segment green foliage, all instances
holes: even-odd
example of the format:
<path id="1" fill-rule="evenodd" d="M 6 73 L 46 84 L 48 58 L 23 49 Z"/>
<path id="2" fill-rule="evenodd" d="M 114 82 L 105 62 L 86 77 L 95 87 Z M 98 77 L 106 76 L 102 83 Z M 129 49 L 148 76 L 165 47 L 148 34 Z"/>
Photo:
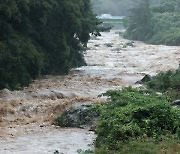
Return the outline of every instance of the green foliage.
<path id="1" fill-rule="evenodd" d="M 179 129 L 180 125 L 179 120 L 180 122 L 180 111 L 170 106 L 170 103 L 168 103 L 164 96 L 160 95 L 148 90 L 139 90 L 131 88 L 125 88 L 121 90 L 115 90 L 109 91 L 102 95 L 110 97 L 109 100 L 102 110 L 99 123 L 97 127 L 97 134 L 98 136 L 96 142 L 97 147 L 104 145 L 107 149 L 112 150 L 116 150 L 120 149 L 120 145 L 124 143 L 129 143 L 130 140 L 137 139 L 141 140 L 144 138 L 152 138 L 155 140 L 161 140 L 163 136 L 170 134 L 178 134 Z"/>
<path id="2" fill-rule="evenodd" d="M 166 12 L 162 14 L 160 13 L 158 13 L 154 14 L 153 21 L 154 25 L 153 29 L 154 33 L 153 37 L 149 40 L 150 43 L 157 44 L 175 45 L 180 45 L 180 14 L 178 13 L 170 13 Z"/>
<path id="3" fill-rule="evenodd" d="M 125 25 L 127 28 L 127 30 L 125 34 L 125 37 L 130 39 L 139 40 L 145 41 L 149 43 L 155 44 L 176 45 L 180 45 L 180 13 L 178 8 L 178 4 L 179 2 L 175 0 L 164 0 L 158 5 L 151 8 L 149 6 L 144 10 L 145 7 L 140 7 L 141 5 L 137 8 L 135 10 L 137 11 L 132 11 L 131 15 L 125 21 Z M 147 9 L 149 13 L 150 12 L 151 16 L 144 16 L 144 20 L 146 21 L 147 20 L 149 22 L 143 23 L 141 22 L 141 18 L 142 14 L 145 14 L 142 12 L 147 12 Z M 149 27 L 151 28 L 146 28 Z"/>
<path id="4" fill-rule="evenodd" d="M 158 94 L 151 90 L 142 90 L 134 89 L 130 87 L 119 90 L 114 90 L 108 91 L 103 95 L 109 98 L 108 102 L 102 107 L 100 117 L 99 123 L 97 127 L 97 133 L 96 146 L 95 153 L 100 154 L 113 154 L 117 153 L 126 154 L 124 153 L 133 154 L 140 154 L 138 153 L 147 154 L 157 154 L 161 153 L 174 154 L 178 154 L 180 147 L 180 109 L 172 107 L 168 101 L 171 101 L 176 99 L 180 99 L 180 70 L 174 71 L 168 71 L 164 73 L 161 73 L 154 77 L 147 83 L 148 87 L 154 90 L 159 91 L 164 93 L 162 94 Z"/>
<path id="5" fill-rule="evenodd" d="M 175 11 L 176 1 L 177 0 L 164 0 L 166 1 L 161 1 L 163 2 L 159 5 L 153 7 L 152 10 L 154 12 L 161 13 L 170 12 L 174 12 Z"/>
<path id="6" fill-rule="evenodd" d="M 119 143 L 119 150 L 110 150 L 106 147 L 104 146 L 96 149 L 94 153 L 97 154 L 179 154 L 180 146 L 180 142 L 178 139 L 171 137 L 166 137 L 161 141 L 156 141 L 152 138 L 144 138 L 143 140 L 135 139 L 131 140 L 128 142 L 123 142 Z"/>
<path id="7" fill-rule="evenodd" d="M 79 154 L 92 154 L 95 153 L 91 150 L 87 150 L 83 151 L 82 149 L 78 149 L 77 152 Z"/>
<path id="8" fill-rule="evenodd" d="M 17 36 L 14 36 L 16 37 L 5 42 L 0 42 L 0 50 L 1 48 L 0 57 L 0 76 L 1 74 L 0 83 L 0 89 L 5 88 L 17 89 L 18 88 L 24 86 L 26 86 L 39 75 L 42 64 L 42 63 L 39 59 L 40 55 L 42 57 L 40 53 L 38 53 L 36 48 L 28 38 L 21 37 Z"/>
<path id="9" fill-rule="evenodd" d="M 67 74 L 72 67 L 80 66 L 85 64 L 82 51 L 83 52 L 90 37 L 90 33 L 99 34 L 100 29 L 97 26 L 99 22 L 94 15 L 91 9 L 90 0 L 81 0 L 77 1 L 71 0 L 30 0 L 0 0 L 0 64 L 1 62 L 0 69 L 1 76 L 0 83 L 0 89 L 5 88 L 17 89 L 19 87 L 27 85 L 40 74 Z"/>
<path id="10" fill-rule="evenodd" d="M 163 92 L 168 96 L 170 96 L 171 100 L 176 99 L 180 99 L 180 70 L 176 70 L 175 72 L 173 71 L 168 71 L 164 73 L 163 72 L 152 78 L 152 80 L 147 83 L 147 85 L 148 87 L 157 91 Z"/>

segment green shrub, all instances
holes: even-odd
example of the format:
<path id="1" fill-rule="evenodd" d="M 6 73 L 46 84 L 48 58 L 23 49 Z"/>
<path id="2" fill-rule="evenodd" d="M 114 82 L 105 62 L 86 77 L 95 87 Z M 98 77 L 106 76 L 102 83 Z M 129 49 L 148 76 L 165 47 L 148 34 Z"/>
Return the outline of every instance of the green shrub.
<path id="1" fill-rule="evenodd" d="M 115 90 L 106 92 L 104 95 L 110 97 L 110 101 L 106 104 L 102 110 L 99 123 L 97 129 L 97 134 L 98 136 L 96 142 L 96 146 L 100 146 L 105 145 L 107 149 L 116 150 L 121 143 L 122 142 L 127 142 L 133 139 L 137 139 L 150 138 L 159 139 L 163 136 L 169 134 L 177 134 L 179 128 L 180 114 L 179 110 L 172 108 L 163 96 L 148 90 L 140 90 L 129 88 L 125 88 L 121 90 Z"/>
<path id="2" fill-rule="evenodd" d="M 157 91 L 164 92 L 166 95 L 171 97 L 171 99 L 180 99 L 180 70 L 175 70 L 177 71 L 168 71 L 164 73 L 163 72 L 152 78 L 152 80 L 147 83 L 147 85 L 148 87 Z"/>
<path id="3" fill-rule="evenodd" d="M 123 142 L 119 143 L 118 148 L 120 149 L 116 150 L 111 150 L 109 149 L 105 146 L 100 147 L 95 149 L 95 154 L 179 154 L 180 146 L 180 142 L 178 139 L 171 137 L 170 138 L 166 137 L 161 141 L 156 141 L 152 138 L 147 138 L 142 140 L 136 139 L 131 140 L 128 142 Z"/>

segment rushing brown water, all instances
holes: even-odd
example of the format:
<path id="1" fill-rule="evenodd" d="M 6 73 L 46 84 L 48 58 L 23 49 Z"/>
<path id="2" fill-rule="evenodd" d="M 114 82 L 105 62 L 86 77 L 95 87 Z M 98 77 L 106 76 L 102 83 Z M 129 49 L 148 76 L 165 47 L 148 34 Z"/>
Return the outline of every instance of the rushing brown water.
<path id="1" fill-rule="evenodd" d="M 67 108 L 77 105 L 98 102 L 103 100 L 97 97 L 99 94 L 109 89 L 113 89 L 120 88 L 124 86 L 135 86 L 135 82 L 139 80 L 146 74 L 154 75 L 162 71 L 165 71 L 171 69 L 177 69 L 180 61 L 180 47 L 157 45 L 149 45 L 136 41 L 133 43 L 134 47 L 126 45 L 129 41 L 119 37 L 118 31 L 102 32 L 102 36 L 89 41 L 88 46 L 89 50 L 85 54 L 85 58 L 88 65 L 83 67 L 77 68 L 72 70 L 68 76 L 47 76 L 42 79 L 36 81 L 28 87 L 21 91 L 12 91 L 4 90 L 0 91 L 0 153 L 30 154 L 39 153 L 37 154 L 52 153 L 58 149 L 60 153 L 69 154 L 75 154 L 78 149 L 89 149 L 93 148 L 92 144 L 95 137 L 94 133 L 81 129 L 63 129 L 51 125 L 52 121 L 56 116 Z"/>

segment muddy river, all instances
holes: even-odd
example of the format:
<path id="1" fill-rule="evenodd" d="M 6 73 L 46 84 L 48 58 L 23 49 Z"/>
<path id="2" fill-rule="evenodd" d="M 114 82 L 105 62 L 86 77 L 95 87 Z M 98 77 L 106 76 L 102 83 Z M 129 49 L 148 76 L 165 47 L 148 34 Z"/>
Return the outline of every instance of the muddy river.
<path id="1" fill-rule="evenodd" d="M 46 76 L 41 79 L 37 80 L 29 86 L 20 91 L 10 91 L 6 89 L 0 91 L 0 153 L 4 154 L 8 153 L 19 154 L 36 154 L 52 153 L 57 149 L 60 153 L 69 154 L 76 154 L 78 149 L 93 149 L 93 142 L 95 138 L 95 134 L 85 129 L 66 129 L 52 126 L 52 120 L 63 111 L 67 108 L 72 108 L 77 105 L 100 102 L 104 100 L 104 98 L 97 98 L 98 95 L 109 89 L 115 89 L 130 85 L 133 86 L 140 86 L 133 84 L 142 78 L 145 74 L 156 75 L 157 73 L 171 69 L 177 69 L 180 61 L 180 47 L 159 45 L 148 45 L 141 42 L 135 41 L 133 43 L 119 36 L 119 32 L 114 30 L 107 32 L 103 32 L 101 36 L 90 40 L 88 44 L 88 49 L 84 55 L 88 66 L 85 66 L 71 70 L 70 74 L 66 76 Z"/>

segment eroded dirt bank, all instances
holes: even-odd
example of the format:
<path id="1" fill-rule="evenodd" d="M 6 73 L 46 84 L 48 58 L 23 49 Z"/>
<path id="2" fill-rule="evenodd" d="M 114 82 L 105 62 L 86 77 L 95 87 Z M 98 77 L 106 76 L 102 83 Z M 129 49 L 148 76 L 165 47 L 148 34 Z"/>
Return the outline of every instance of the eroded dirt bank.
<path id="1" fill-rule="evenodd" d="M 95 39 L 90 40 L 88 46 L 89 50 L 85 54 L 85 58 L 88 65 L 80 68 L 74 69 L 71 72 L 68 76 L 48 76 L 36 81 L 28 87 L 21 91 L 16 91 L 12 92 L 5 89 L 5 90 L 0 91 L 0 153 L 52 153 L 57 150 L 66 154 L 76 153 L 77 149 L 89 149 L 95 137 L 93 133 L 86 130 L 78 129 L 62 129 L 51 126 L 52 119 L 59 113 L 68 107 L 72 107 L 75 105 L 91 103 L 103 100 L 96 97 L 101 93 L 109 89 L 119 88 L 123 86 L 134 85 L 134 83 L 142 78 L 146 74 L 155 75 L 161 71 L 165 71 L 171 69 L 177 69 L 180 61 L 180 47 L 158 45 L 149 45 L 136 41 L 131 45 L 130 41 L 119 37 L 118 31 L 102 32 L 102 36 Z"/>

